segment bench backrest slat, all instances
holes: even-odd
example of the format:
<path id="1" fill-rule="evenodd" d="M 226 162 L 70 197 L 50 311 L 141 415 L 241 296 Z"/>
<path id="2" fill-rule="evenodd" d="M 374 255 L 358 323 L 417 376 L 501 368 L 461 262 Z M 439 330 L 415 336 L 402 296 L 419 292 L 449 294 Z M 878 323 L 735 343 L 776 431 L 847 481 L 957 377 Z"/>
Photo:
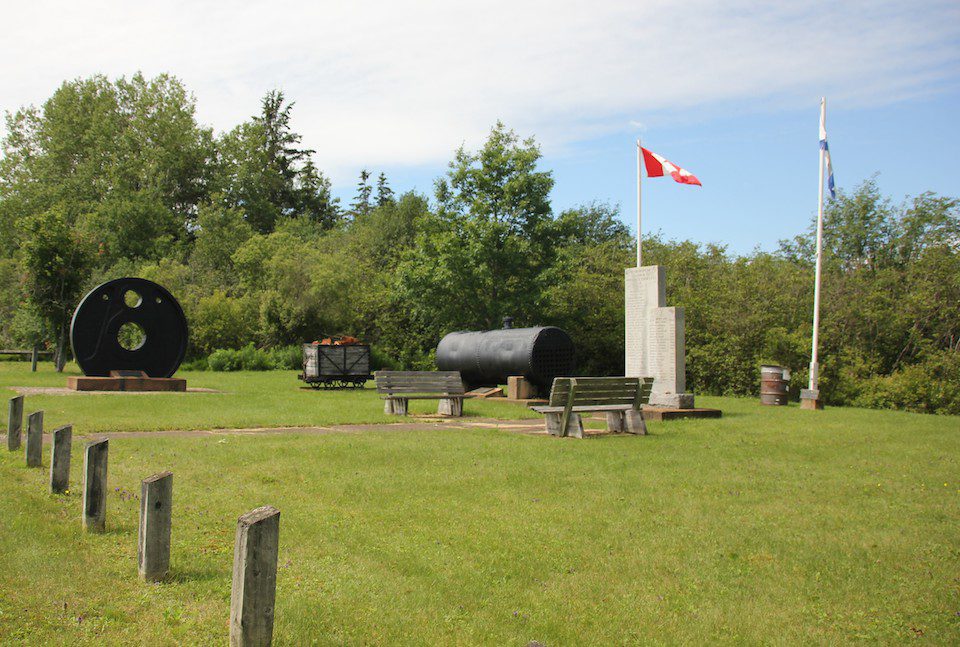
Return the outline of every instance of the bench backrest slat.
<path id="1" fill-rule="evenodd" d="M 375 381 L 378 393 L 387 395 L 400 394 L 438 394 L 463 395 L 465 391 L 459 371 L 424 371 L 420 372 L 404 371 L 376 371 L 375 376 Z"/>
<path id="2" fill-rule="evenodd" d="M 653 378 L 625 377 L 584 377 L 576 379 L 576 387 L 572 404 L 570 400 L 571 378 L 555 378 L 550 395 L 549 406 L 586 406 L 612 404 L 632 404 L 638 408 L 649 401 L 653 383 Z"/>

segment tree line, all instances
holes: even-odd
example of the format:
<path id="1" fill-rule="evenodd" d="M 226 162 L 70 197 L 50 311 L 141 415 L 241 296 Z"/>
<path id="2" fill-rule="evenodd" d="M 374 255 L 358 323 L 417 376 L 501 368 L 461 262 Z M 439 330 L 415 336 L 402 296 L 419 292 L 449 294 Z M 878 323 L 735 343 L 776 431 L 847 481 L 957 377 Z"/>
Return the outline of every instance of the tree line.
<path id="1" fill-rule="evenodd" d="M 139 74 L 111 81 L 101 76 L 64 82 L 44 104 L 7 112 L 0 172 L 0 346 L 50 346 L 60 366 L 69 356 L 68 327 L 73 310 L 85 291 L 112 277 L 141 276 L 164 284 L 181 302 L 189 320 L 191 365 L 201 368 L 213 352 L 254 347 L 291 359 L 290 345 L 347 333 L 373 343 L 376 363 L 385 367 L 432 368 L 435 345 L 447 331 L 498 327 L 507 314 L 521 325 L 548 324 L 565 328 L 576 342 L 581 374 L 623 374 L 623 270 L 633 263 L 635 245 L 615 206 L 592 201 L 556 214 L 550 202 L 553 174 L 540 166 L 540 148 L 498 122 L 479 151 L 458 149 L 430 195 L 394 193 L 385 174 L 362 171 L 354 200 L 344 206 L 331 195 L 330 184 L 291 125 L 292 103 L 278 90 L 264 95 L 257 115 L 219 135 L 197 121 L 195 100 L 178 79 L 164 74 L 149 80 Z M 926 193 L 897 204 L 882 195 L 873 179 L 829 202 L 826 208 L 821 340 L 822 390 L 830 403 L 960 413 L 960 210 L 956 199 Z M 806 381 L 810 349 L 814 251 L 812 226 L 774 251 L 735 255 L 722 246 L 652 237 L 644 241 L 645 262 L 667 266 L 668 300 L 686 309 L 688 388 L 700 393 L 756 394 L 761 362 L 791 366 L 797 387 Z"/>

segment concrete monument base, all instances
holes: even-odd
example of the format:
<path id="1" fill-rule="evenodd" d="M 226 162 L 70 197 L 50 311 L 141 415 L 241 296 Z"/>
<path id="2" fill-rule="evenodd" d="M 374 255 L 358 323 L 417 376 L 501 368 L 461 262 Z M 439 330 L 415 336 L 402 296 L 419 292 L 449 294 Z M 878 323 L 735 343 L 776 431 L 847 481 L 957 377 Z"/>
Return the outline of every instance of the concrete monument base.
<path id="1" fill-rule="evenodd" d="M 819 390 L 801 389 L 800 394 L 800 408 L 807 410 L 822 410 L 824 406 L 823 402 L 819 395 Z"/>
<path id="2" fill-rule="evenodd" d="M 691 393 L 658 393 L 654 391 L 651 395 L 649 402 L 651 406 L 675 409 L 694 409 L 694 395 Z"/>

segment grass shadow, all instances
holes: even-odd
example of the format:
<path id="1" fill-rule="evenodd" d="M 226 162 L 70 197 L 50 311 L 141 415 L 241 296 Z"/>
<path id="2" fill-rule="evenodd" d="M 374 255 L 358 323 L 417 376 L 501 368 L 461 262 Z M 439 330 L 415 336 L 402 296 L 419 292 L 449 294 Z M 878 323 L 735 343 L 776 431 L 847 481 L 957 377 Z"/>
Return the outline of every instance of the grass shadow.
<path id="1" fill-rule="evenodd" d="M 227 576 L 224 572 L 211 568 L 190 568 L 192 567 L 180 568 L 172 567 L 163 583 L 176 584 L 206 582 L 212 582 Z"/>

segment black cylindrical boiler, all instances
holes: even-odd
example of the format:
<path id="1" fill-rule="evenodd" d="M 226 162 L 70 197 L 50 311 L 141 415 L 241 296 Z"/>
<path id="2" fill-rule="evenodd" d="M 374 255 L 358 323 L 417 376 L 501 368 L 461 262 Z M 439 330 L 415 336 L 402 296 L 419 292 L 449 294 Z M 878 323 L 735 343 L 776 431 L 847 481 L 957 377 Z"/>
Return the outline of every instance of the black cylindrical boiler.
<path id="1" fill-rule="evenodd" d="M 459 370 L 464 382 L 473 386 L 504 384 L 508 376 L 521 375 L 542 389 L 549 389 L 555 377 L 572 376 L 575 369 L 575 352 L 572 340 L 566 332 L 556 327 L 532 327 L 528 328 L 509 328 L 487 331 L 466 331 L 450 333 L 441 340 L 437 348 L 436 360 L 439 370 Z"/>

